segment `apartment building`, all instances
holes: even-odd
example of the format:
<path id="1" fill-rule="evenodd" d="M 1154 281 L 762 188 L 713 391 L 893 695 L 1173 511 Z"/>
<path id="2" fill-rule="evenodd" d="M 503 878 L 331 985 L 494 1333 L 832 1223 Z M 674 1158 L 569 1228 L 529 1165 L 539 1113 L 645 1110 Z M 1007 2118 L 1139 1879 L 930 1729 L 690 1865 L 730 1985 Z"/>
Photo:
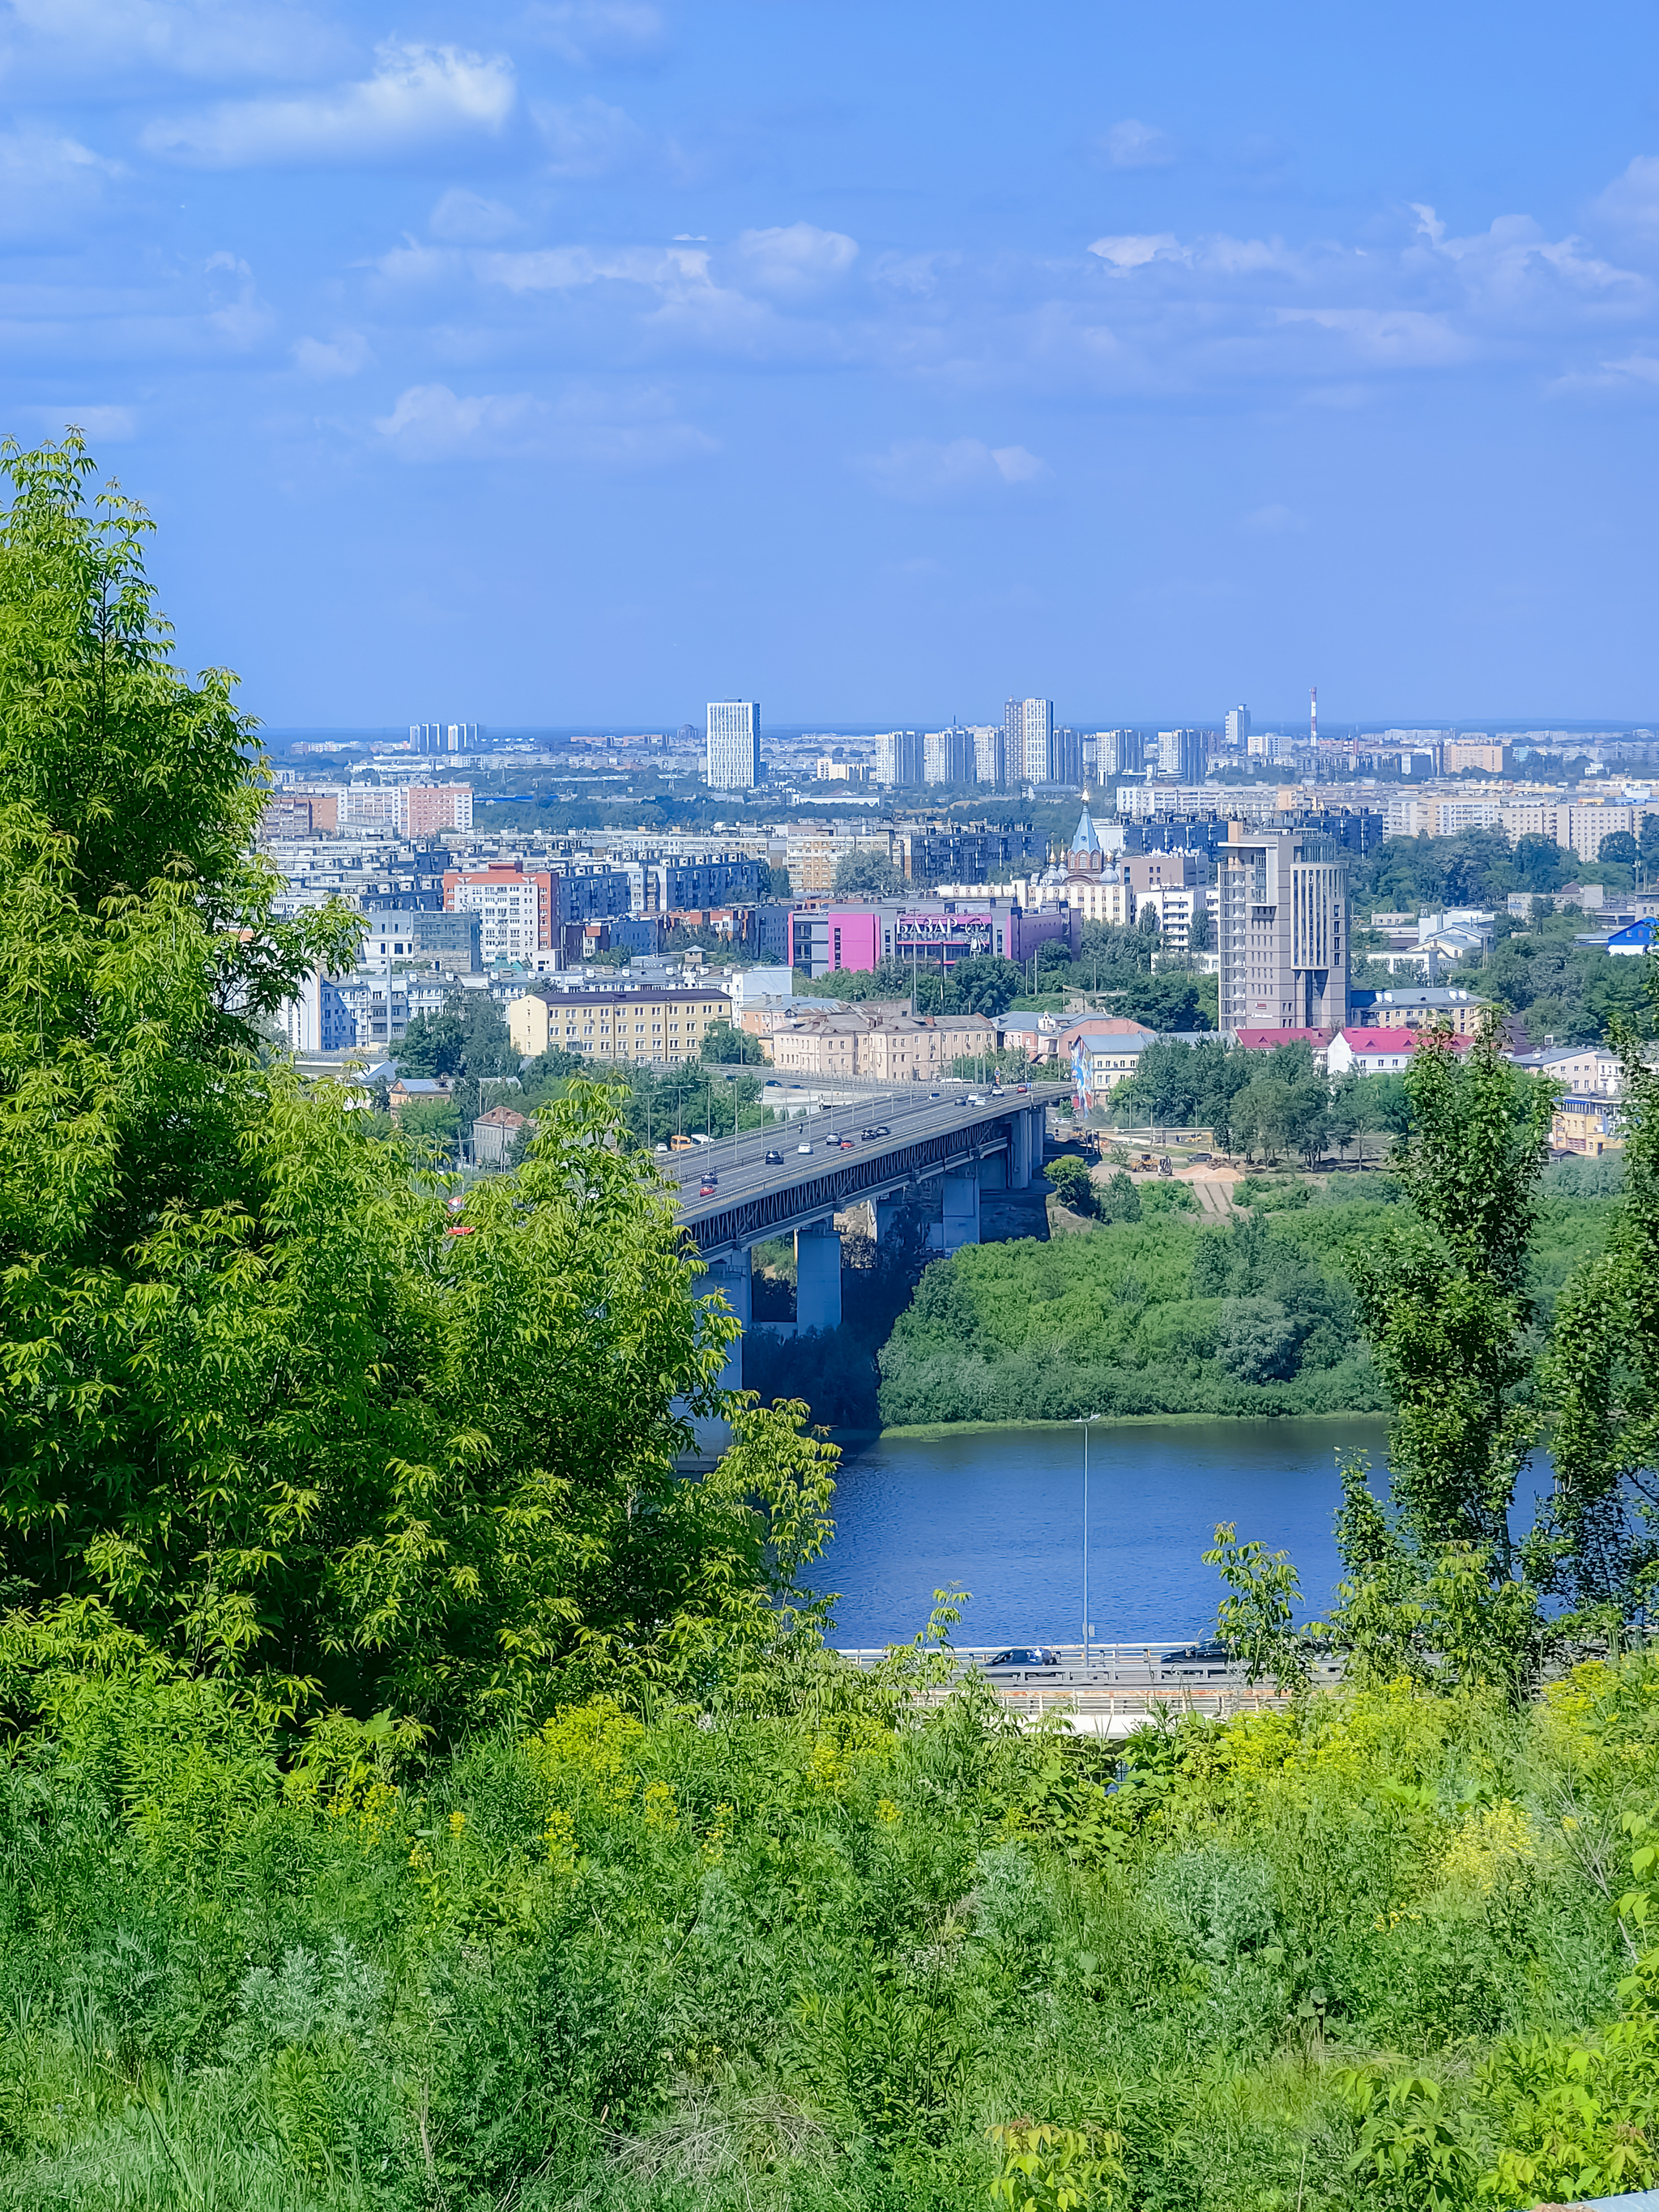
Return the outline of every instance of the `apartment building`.
<path id="1" fill-rule="evenodd" d="M 817 1076 L 867 1077 L 894 1083 L 929 1080 L 947 1073 L 957 1058 L 988 1056 L 996 1051 L 996 1024 L 981 1015 L 914 1017 L 903 1005 L 866 1005 L 838 1011 L 810 1011 L 796 1000 L 787 1012 L 775 1015 L 763 1048 L 779 1071 Z"/>
<path id="2" fill-rule="evenodd" d="M 550 870 L 527 870 L 517 860 L 471 870 L 448 869 L 443 875 L 444 904 L 447 912 L 476 914 L 479 917 L 481 957 L 486 967 L 498 960 L 532 966 L 538 951 L 551 946 L 557 899 L 555 874 Z"/>
<path id="3" fill-rule="evenodd" d="M 1480 1018 L 1491 1002 L 1468 991 L 1448 988 L 1401 988 L 1383 989 L 1352 989 L 1349 994 L 1349 1007 L 1352 1023 L 1370 1029 L 1426 1029 L 1444 1019 L 1457 1036 L 1473 1036 L 1480 1026 Z"/>
<path id="4" fill-rule="evenodd" d="M 538 1055 L 553 1047 L 600 1060 L 666 1063 L 696 1058 L 710 1028 L 730 1022 L 732 1006 L 724 994 L 712 986 L 703 990 L 653 987 L 628 990 L 580 990 L 527 993 L 512 1000 L 507 1009 L 508 1031 L 514 1047 L 521 1054 Z"/>
<path id="5" fill-rule="evenodd" d="M 1347 1019 L 1349 915 L 1347 866 L 1340 848 L 1323 836 L 1303 831 L 1262 834 L 1242 822 L 1231 823 L 1229 842 L 1217 850 L 1216 900 L 1219 960 L 1219 1027 L 1234 1030 L 1255 1027 L 1337 1028 Z"/>

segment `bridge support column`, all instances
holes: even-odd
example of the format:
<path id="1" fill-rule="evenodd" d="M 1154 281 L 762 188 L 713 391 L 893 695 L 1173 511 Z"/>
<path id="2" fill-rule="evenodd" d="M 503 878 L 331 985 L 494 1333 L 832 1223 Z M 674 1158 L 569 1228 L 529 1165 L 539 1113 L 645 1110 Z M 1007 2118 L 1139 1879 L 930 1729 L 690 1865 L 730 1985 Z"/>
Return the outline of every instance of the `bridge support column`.
<path id="1" fill-rule="evenodd" d="M 977 1164 L 971 1162 L 962 1168 L 947 1172 L 942 1181 L 942 1218 L 939 1226 L 940 1249 L 948 1255 L 966 1244 L 977 1244 L 980 1240 L 980 1184 Z"/>
<path id="2" fill-rule="evenodd" d="M 872 1202 L 872 1211 L 874 1221 L 874 1237 L 878 1244 L 885 1240 L 905 1209 L 906 1199 L 902 1194 L 892 1197 L 878 1199 Z"/>
<path id="3" fill-rule="evenodd" d="M 719 1291 L 745 1332 L 752 1322 L 752 1255 L 748 1249 L 710 1264 L 700 1286 L 704 1296 Z M 743 1340 L 740 1334 L 728 1348 L 726 1364 L 720 1382 L 723 1389 L 739 1391 L 743 1387 Z"/>
<path id="4" fill-rule="evenodd" d="M 838 1328 L 842 1321 L 842 1255 L 840 1237 L 831 1222 L 824 1221 L 796 1231 L 797 1286 L 797 1330 Z"/>
<path id="5" fill-rule="evenodd" d="M 1012 1114 L 1009 1121 L 1010 1147 L 1009 1152 L 1009 1187 L 1013 1189 L 1029 1188 L 1032 1175 L 1032 1114 L 1027 1109 Z"/>

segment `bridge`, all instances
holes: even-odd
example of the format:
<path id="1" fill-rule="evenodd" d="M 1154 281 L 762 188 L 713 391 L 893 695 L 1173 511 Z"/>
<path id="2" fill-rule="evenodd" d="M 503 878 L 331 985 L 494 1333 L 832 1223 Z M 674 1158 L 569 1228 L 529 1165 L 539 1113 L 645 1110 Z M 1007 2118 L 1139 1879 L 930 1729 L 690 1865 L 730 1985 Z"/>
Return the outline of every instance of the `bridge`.
<path id="1" fill-rule="evenodd" d="M 797 1256 L 797 1322 L 801 1330 L 835 1328 L 842 1322 L 842 1252 L 834 1217 L 867 1202 L 879 1241 L 915 1194 L 940 1185 L 941 1218 L 929 1231 L 933 1249 L 947 1254 L 979 1241 L 981 1189 L 1027 1188 L 1042 1164 L 1046 1107 L 1069 1096 L 1069 1085 L 1050 1081 L 996 1091 L 948 1079 L 932 1090 L 919 1084 L 842 1092 L 840 1102 L 670 1156 L 659 1164 L 679 1193 L 675 1212 L 709 1266 L 704 1288 L 720 1291 L 745 1330 L 752 1326 L 752 1247 L 762 1241 L 793 1234 Z M 738 1343 L 725 1377 L 727 1388 L 742 1388 L 741 1343 Z M 814 1079 L 811 1091 L 832 1094 L 841 1089 L 833 1078 Z M 719 1187 L 706 1195 L 699 1187 L 712 1173 Z M 781 1164 L 765 1160 L 768 1150 L 782 1154 Z"/>

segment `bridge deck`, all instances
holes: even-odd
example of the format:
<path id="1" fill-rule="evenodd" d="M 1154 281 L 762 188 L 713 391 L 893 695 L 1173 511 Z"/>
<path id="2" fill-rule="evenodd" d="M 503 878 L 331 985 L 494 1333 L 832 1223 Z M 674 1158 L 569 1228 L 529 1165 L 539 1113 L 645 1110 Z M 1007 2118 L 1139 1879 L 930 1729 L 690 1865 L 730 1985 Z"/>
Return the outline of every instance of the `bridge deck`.
<path id="1" fill-rule="evenodd" d="M 981 1106 L 967 1103 L 971 1085 L 945 1081 L 936 1089 L 903 1085 L 823 1110 L 658 1158 L 660 1168 L 680 1188 L 676 1216 L 691 1231 L 705 1255 L 809 1223 L 858 1203 L 937 1176 L 1008 1146 L 1014 1115 L 1043 1108 L 1067 1094 L 1067 1085 L 1049 1081 L 997 1096 L 981 1089 Z M 718 1177 L 718 1192 L 703 1198 L 697 1185 L 710 1169 Z M 889 1134 L 868 1139 L 860 1133 L 884 1124 Z M 782 1152 L 782 1164 L 765 1162 L 768 1149 Z M 1040 1146 L 1033 1146 L 1032 1166 L 1040 1166 Z"/>

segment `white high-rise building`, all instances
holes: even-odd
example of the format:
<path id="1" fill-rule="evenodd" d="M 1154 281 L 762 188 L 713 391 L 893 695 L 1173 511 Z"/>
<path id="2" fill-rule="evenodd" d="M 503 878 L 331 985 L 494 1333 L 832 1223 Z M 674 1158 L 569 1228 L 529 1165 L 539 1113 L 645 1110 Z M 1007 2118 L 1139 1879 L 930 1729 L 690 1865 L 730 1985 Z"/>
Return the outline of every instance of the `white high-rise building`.
<path id="1" fill-rule="evenodd" d="M 880 785 L 902 787 L 921 784 L 924 781 L 925 751 L 923 733 L 914 729 L 884 733 L 878 738 L 875 781 Z"/>
<path id="2" fill-rule="evenodd" d="M 760 704 L 753 701 L 729 700 L 708 702 L 707 711 L 707 782 L 711 788 L 744 789 L 756 787 L 761 779 Z"/>
<path id="3" fill-rule="evenodd" d="M 1050 780 L 1052 740 L 1054 731 L 1054 711 L 1052 701 L 1028 698 L 1021 703 L 1021 774 L 1024 781 L 1039 784 Z"/>
<path id="4" fill-rule="evenodd" d="M 975 781 L 999 789 L 1006 785 L 1007 779 L 1007 761 L 1006 732 L 1002 726 L 973 726 L 970 731 L 974 744 Z"/>
<path id="5" fill-rule="evenodd" d="M 1202 782 L 1206 767 L 1205 736 L 1201 730 L 1189 728 L 1158 732 L 1159 774 L 1173 777 L 1184 785 Z"/>
<path id="6" fill-rule="evenodd" d="M 1251 719 L 1249 707 L 1242 703 L 1227 710 L 1225 720 L 1225 742 L 1229 750 L 1243 754 L 1247 750 L 1251 728 Z"/>
<path id="7" fill-rule="evenodd" d="M 1098 774 L 1103 780 L 1113 775 L 1140 773 L 1145 763 L 1145 744 L 1138 729 L 1119 729 L 1097 732 Z"/>
<path id="8" fill-rule="evenodd" d="M 929 784 L 957 784 L 976 781 L 975 746 L 971 732 L 954 725 L 951 729 L 924 733 L 924 781 Z"/>

